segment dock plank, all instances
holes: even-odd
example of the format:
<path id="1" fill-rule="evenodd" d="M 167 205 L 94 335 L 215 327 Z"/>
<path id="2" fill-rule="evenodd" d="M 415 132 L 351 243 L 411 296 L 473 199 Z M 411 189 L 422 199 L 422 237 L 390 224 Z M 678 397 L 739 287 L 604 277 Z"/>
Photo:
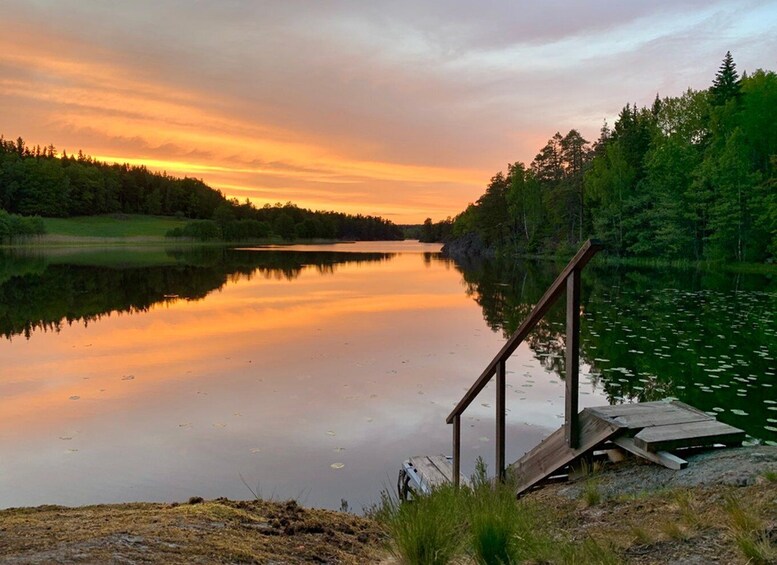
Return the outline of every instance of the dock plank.
<path id="1" fill-rule="evenodd" d="M 690 447 L 720 443 L 728 445 L 741 444 L 745 437 L 745 431 L 712 419 L 707 421 L 700 421 L 680 424 L 646 427 L 634 436 L 634 442 L 637 447 L 652 452 L 675 449 L 682 447 Z"/>
<path id="2" fill-rule="evenodd" d="M 669 402 L 661 401 L 635 404 L 628 404 L 605 407 L 598 407 L 590 409 L 596 414 L 603 417 L 612 419 L 632 429 L 636 429 L 653 426 L 688 423 L 692 422 L 714 420 L 714 417 L 707 414 L 678 401 Z"/>
<path id="3" fill-rule="evenodd" d="M 432 455 L 430 456 L 415 456 L 411 457 L 407 460 L 407 464 L 416 473 L 414 478 L 417 483 L 414 488 L 420 489 L 421 493 L 428 493 L 434 488 L 453 481 L 453 467 L 451 462 L 445 455 Z M 465 485 L 470 482 L 462 475 L 460 475 L 460 484 Z"/>
<path id="4" fill-rule="evenodd" d="M 611 440 L 614 444 L 631 453 L 648 460 L 673 470 L 680 470 L 685 468 L 689 465 L 687 461 L 666 451 L 660 451 L 653 453 L 636 446 L 633 438 L 624 437 L 616 437 Z"/>
<path id="5" fill-rule="evenodd" d="M 452 482 L 453 478 L 453 471 L 452 464 L 444 455 L 433 455 L 428 457 L 429 462 L 437 468 L 440 474 L 444 479 L 445 482 Z"/>

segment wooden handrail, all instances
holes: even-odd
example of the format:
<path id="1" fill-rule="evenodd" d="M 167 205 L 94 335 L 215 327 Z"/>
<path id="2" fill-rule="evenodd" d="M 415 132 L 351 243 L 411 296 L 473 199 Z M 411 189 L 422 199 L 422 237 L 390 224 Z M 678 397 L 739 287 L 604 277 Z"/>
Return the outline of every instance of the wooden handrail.
<path id="1" fill-rule="evenodd" d="M 497 474 L 501 477 L 504 472 L 504 409 L 504 391 L 499 395 L 500 390 L 504 388 L 505 362 L 561 295 L 568 288 L 572 291 L 568 300 L 567 317 L 567 332 L 575 334 L 567 337 L 567 362 L 570 366 L 570 370 L 577 372 L 577 354 L 570 356 L 570 343 L 577 349 L 578 340 L 579 292 L 579 276 L 582 269 L 596 253 L 604 247 L 598 240 L 590 239 L 585 242 L 547 290 L 518 329 L 507 341 L 447 417 L 446 423 L 454 424 L 453 457 L 453 476 L 456 483 L 459 477 L 460 461 L 460 416 L 482 390 L 494 375 L 498 373 L 497 408 Z M 571 388 L 567 385 L 567 413 L 571 409 L 575 409 L 575 414 L 571 417 L 567 414 L 568 441 L 574 444 L 576 429 L 576 387 Z M 575 399 L 570 401 L 570 391 L 574 392 Z"/>

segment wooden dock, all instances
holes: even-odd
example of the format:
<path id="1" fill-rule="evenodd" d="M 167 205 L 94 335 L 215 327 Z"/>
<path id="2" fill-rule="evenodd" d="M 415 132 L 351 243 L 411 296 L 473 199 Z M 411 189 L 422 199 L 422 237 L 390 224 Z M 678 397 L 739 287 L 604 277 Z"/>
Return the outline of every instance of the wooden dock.
<path id="1" fill-rule="evenodd" d="M 443 484 L 455 482 L 453 474 L 452 457 L 441 455 L 433 455 L 431 456 L 417 456 L 411 457 L 404 462 L 399 474 L 397 486 L 398 495 L 400 500 L 406 501 L 423 494 L 429 494 L 434 488 Z M 468 484 L 467 479 L 460 475 L 458 484 Z"/>
<path id="2" fill-rule="evenodd" d="M 579 430 L 578 447 L 569 447 L 565 438 L 565 427 L 559 429 L 509 467 L 510 472 L 514 473 L 518 481 L 517 495 L 524 492 L 550 477 L 561 473 L 581 457 L 594 451 L 609 446 L 616 446 L 635 455 L 672 469 L 680 469 L 687 466 L 687 462 L 669 451 L 684 448 L 720 445 L 731 446 L 740 445 L 745 437 L 745 431 L 717 421 L 714 417 L 684 403 L 674 400 L 588 408 L 579 413 Z"/>
<path id="3" fill-rule="evenodd" d="M 398 486 L 400 497 L 408 494 L 412 483 L 416 494 L 428 492 L 436 484 L 449 481 L 458 486 L 463 479 L 460 475 L 462 414 L 492 379 L 496 380 L 495 476 L 502 481 L 510 472 L 518 479 L 518 495 L 547 479 L 560 476 L 578 459 L 592 455 L 594 451 L 616 447 L 672 469 L 683 469 L 689 463 L 670 451 L 687 448 L 740 445 L 746 435 L 744 431 L 717 421 L 714 417 L 679 401 L 648 402 L 589 408 L 579 411 L 579 376 L 581 289 L 582 269 L 603 246 L 597 240 L 587 240 L 554 280 L 526 318 L 498 352 L 447 417 L 446 422 L 452 425 L 452 457 L 434 456 L 413 457 L 404 462 Z M 505 421 L 507 409 L 506 388 L 507 360 L 562 295 L 566 294 L 565 376 L 565 424 L 513 464 L 508 466 L 505 459 Z"/>

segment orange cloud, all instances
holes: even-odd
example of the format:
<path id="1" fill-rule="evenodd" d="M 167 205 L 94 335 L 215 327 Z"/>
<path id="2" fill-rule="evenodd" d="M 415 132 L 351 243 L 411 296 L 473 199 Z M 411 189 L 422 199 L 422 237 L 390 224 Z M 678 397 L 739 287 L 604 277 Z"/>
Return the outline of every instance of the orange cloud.
<path id="1" fill-rule="evenodd" d="M 199 177 L 230 196 L 248 198 L 258 205 L 291 200 L 304 207 L 386 215 L 394 220 L 417 222 L 430 215 L 437 217 L 455 214 L 477 193 L 488 173 L 466 168 L 367 160 L 348 153 L 347 148 L 310 139 L 304 131 L 284 130 L 258 120 L 236 119 L 224 111 L 230 100 L 196 91 L 169 87 L 111 60 L 112 53 L 98 53 L 94 60 L 64 54 L 89 52 L 82 44 L 68 38 L 45 39 L 28 28 L 24 51 L 13 48 L 23 38 L 19 30 L 0 37 L 0 64 L 11 70 L 0 77 L 0 95 L 20 100 L 35 101 L 40 114 L 37 119 L 55 125 L 57 145 L 69 149 L 82 148 L 99 160 L 145 165 L 154 170 Z M 423 197 L 429 187 L 441 187 L 447 198 Z M 53 139 L 27 139 L 31 143 L 46 144 Z M 25 136 L 25 131 L 4 133 Z M 196 153 L 207 149 L 206 155 Z"/>

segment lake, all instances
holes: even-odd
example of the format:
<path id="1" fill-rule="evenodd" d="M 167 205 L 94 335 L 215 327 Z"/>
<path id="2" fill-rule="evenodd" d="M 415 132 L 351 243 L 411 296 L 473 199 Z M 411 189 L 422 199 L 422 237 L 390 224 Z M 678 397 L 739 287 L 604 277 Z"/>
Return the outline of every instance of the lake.
<path id="1" fill-rule="evenodd" d="M 339 508 L 343 499 L 356 511 L 376 501 L 382 488 L 393 489 L 401 462 L 410 455 L 450 453 L 451 431 L 444 418 L 564 266 L 555 263 L 474 261 L 461 264 L 439 256 L 439 246 L 405 241 L 255 249 L 191 248 L 0 250 L 0 507 L 138 501 L 183 501 L 192 496 L 242 498 L 295 498 L 305 505 Z M 747 431 L 750 443 L 777 443 L 777 278 L 713 271 L 588 266 L 583 275 L 581 338 L 581 406 L 676 397 Z M 514 461 L 563 422 L 563 300 L 508 361 L 507 457 Z M 492 467 L 494 446 L 494 390 L 490 385 L 463 416 L 462 469 L 469 474 L 479 455 Z"/>

